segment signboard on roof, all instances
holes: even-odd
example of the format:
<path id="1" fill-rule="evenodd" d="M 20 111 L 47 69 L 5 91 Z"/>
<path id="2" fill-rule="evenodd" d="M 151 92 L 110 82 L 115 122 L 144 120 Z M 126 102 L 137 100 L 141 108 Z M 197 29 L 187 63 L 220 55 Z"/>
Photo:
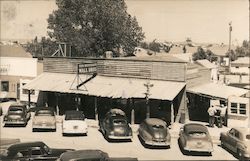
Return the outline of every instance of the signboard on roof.
<path id="1" fill-rule="evenodd" d="M 86 63 L 78 64 L 77 68 L 78 74 L 87 74 L 96 73 L 97 71 L 97 67 L 96 63 L 88 62 L 90 63 Z"/>

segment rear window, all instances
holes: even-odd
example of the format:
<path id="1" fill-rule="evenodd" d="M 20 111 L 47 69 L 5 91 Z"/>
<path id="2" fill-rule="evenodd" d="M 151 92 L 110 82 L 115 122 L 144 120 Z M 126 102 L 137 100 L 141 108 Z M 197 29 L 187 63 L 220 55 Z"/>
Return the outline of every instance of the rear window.
<path id="1" fill-rule="evenodd" d="M 246 139 L 249 140 L 250 140 L 250 134 L 248 134 L 247 136 L 246 134 Z"/>
<path id="2" fill-rule="evenodd" d="M 20 107 L 13 107 L 13 106 L 9 108 L 9 112 L 12 113 L 22 113 L 23 111 L 24 110 Z"/>
<path id="3" fill-rule="evenodd" d="M 127 121 L 122 119 L 116 119 L 114 120 L 113 121 L 114 125 L 123 125 L 127 124 Z"/>
<path id="4" fill-rule="evenodd" d="M 84 115 L 80 114 L 70 114 L 72 115 L 67 115 L 65 116 L 65 120 L 84 120 L 85 119 Z"/>
<path id="5" fill-rule="evenodd" d="M 206 137 L 206 133 L 204 132 L 194 131 L 192 131 L 188 133 L 189 136 L 197 138 L 202 138 Z"/>
<path id="6" fill-rule="evenodd" d="M 155 129 L 163 129 L 166 128 L 162 125 L 153 125 L 152 127 Z"/>
<path id="7" fill-rule="evenodd" d="M 49 110 L 40 110 L 36 112 L 35 116 L 54 116 L 54 112 L 53 112 Z"/>

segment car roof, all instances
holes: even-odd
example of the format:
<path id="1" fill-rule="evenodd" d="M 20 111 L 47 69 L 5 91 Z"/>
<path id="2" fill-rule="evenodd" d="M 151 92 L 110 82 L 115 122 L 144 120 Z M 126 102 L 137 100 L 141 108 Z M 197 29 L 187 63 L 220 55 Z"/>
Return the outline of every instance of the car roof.
<path id="1" fill-rule="evenodd" d="M 56 111 L 53 109 L 55 108 L 49 107 L 37 107 L 36 106 L 35 111 L 44 110 Z"/>
<path id="2" fill-rule="evenodd" d="M 43 142 L 39 141 L 35 142 L 29 142 L 17 143 L 12 145 L 7 149 L 11 151 L 14 150 L 14 151 L 20 149 L 21 149 L 25 147 L 28 147 L 41 146 L 45 145 Z"/>
<path id="3" fill-rule="evenodd" d="M 66 111 L 65 114 L 66 115 L 70 115 L 79 114 L 83 114 L 83 111 L 69 110 L 70 111 Z"/>
<path id="4" fill-rule="evenodd" d="M 152 126 L 153 125 L 159 125 L 166 126 L 166 122 L 160 119 L 156 118 L 147 118 L 146 120 L 145 118 L 145 123 Z"/>
<path id="5" fill-rule="evenodd" d="M 250 134 L 250 128 L 240 127 L 232 127 L 241 133 L 244 134 Z"/>
<path id="6" fill-rule="evenodd" d="M 184 130 L 187 132 L 195 131 L 208 132 L 208 130 L 204 125 L 197 123 L 189 123 L 184 125 Z"/>
<path id="7" fill-rule="evenodd" d="M 60 157 L 61 160 L 63 161 L 67 161 L 73 159 L 87 159 L 104 158 L 108 158 L 108 154 L 100 150 L 77 150 L 75 151 L 71 151 L 63 153 Z"/>

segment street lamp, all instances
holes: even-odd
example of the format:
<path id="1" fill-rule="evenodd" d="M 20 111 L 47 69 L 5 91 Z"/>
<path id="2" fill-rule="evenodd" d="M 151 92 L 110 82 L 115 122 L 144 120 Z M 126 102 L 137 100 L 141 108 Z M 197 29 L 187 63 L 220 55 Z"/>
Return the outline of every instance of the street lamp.
<path id="1" fill-rule="evenodd" d="M 147 83 L 144 84 L 144 85 L 147 89 L 145 94 L 144 92 L 146 100 L 146 105 L 147 109 L 146 118 L 150 118 L 150 113 L 149 98 L 150 94 L 151 96 L 150 92 L 150 88 L 154 87 L 152 86 L 154 85 L 149 83 L 151 82 L 148 80 Z"/>

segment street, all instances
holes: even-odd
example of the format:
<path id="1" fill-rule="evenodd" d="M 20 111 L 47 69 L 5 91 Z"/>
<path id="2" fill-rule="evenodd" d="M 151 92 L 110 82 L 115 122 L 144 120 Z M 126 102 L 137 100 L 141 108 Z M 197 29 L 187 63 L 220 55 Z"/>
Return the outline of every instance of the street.
<path id="1" fill-rule="evenodd" d="M 214 151 L 211 156 L 189 156 L 183 155 L 179 148 L 176 137 L 172 137 L 170 149 L 147 149 L 143 147 L 139 140 L 137 136 L 136 130 L 134 130 L 132 142 L 121 142 L 123 143 L 114 142 L 110 143 L 105 140 L 102 135 L 98 130 L 97 124 L 94 126 L 90 125 L 97 121 L 91 120 L 87 120 L 89 124 L 89 131 L 87 136 L 71 136 L 63 137 L 61 133 L 61 118 L 57 119 L 57 132 L 32 132 L 32 121 L 31 119 L 26 127 L 3 127 L 2 121 L 3 117 L 1 115 L 1 138 L 20 138 L 21 142 L 34 141 L 41 141 L 45 142 L 49 146 L 55 148 L 70 148 L 78 150 L 81 149 L 99 149 L 104 151 L 108 153 L 112 157 L 136 157 L 140 160 L 235 160 L 236 158 L 231 154 L 227 151 L 216 144 L 214 144 Z"/>

